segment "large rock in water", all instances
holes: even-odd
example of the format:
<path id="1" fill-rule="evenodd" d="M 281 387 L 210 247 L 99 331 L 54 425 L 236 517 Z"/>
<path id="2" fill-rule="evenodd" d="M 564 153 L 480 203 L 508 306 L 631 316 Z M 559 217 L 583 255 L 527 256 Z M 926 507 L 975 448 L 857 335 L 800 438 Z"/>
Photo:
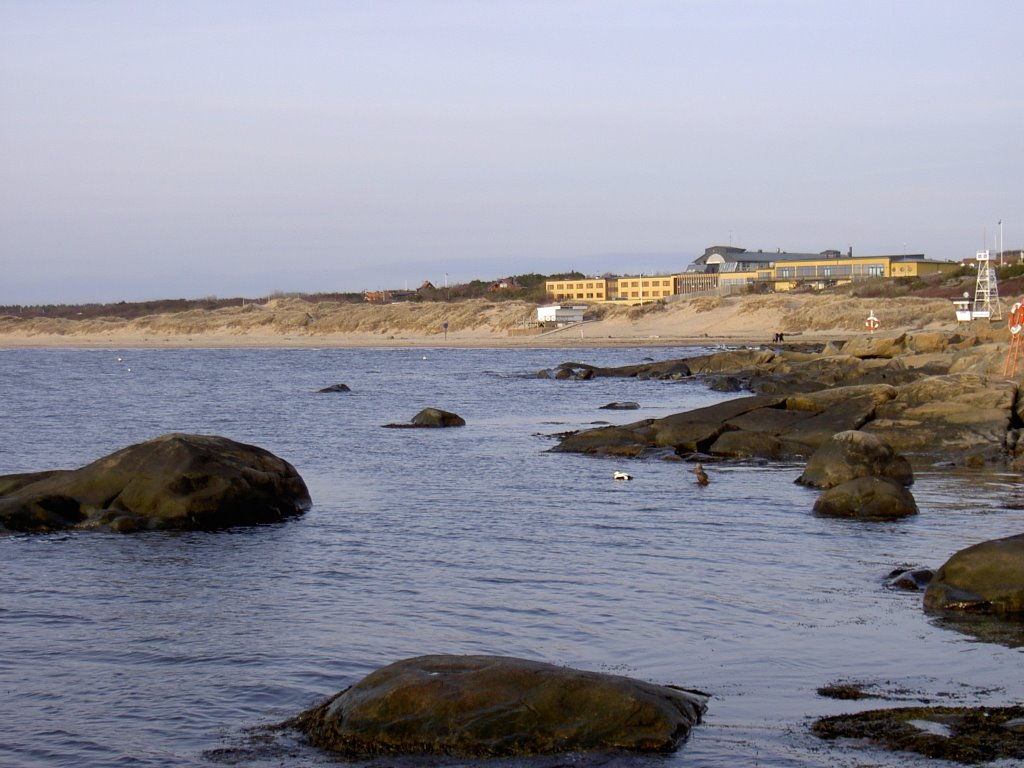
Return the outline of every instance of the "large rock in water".
<path id="1" fill-rule="evenodd" d="M 239 443 L 223 437 L 173 433 L 122 449 L 79 469 L 0 477 L 0 525 L 9 530 L 22 532 L 107 527 L 120 531 L 143 529 L 210 529 L 273 522 L 305 511 L 312 504 L 306 485 L 293 466 L 262 448 Z"/>
<path id="2" fill-rule="evenodd" d="M 924 607 L 929 610 L 953 610 L 1016 615 L 1024 619 L 1024 534 L 986 541 L 956 552 L 936 573 L 924 594 Z"/>
<path id="3" fill-rule="evenodd" d="M 423 409 L 414 416 L 409 423 L 392 423 L 383 425 L 387 428 L 441 428 L 465 426 L 466 422 L 462 417 L 455 413 L 431 407 Z"/>
<path id="4" fill-rule="evenodd" d="M 912 494 L 903 486 L 889 478 L 869 477 L 857 477 L 827 490 L 816 500 L 814 507 L 815 514 L 826 517 L 858 518 L 868 520 L 891 520 L 918 514 L 918 508 Z"/>
<path id="5" fill-rule="evenodd" d="M 879 436 L 858 430 L 847 430 L 835 434 L 811 455 L 802 474 L 796 482 L 809 486 L 828 489 L 859 477 L 885 477 L 903 485 L 910 485 L 914 481 L 910 463 L 906 458 L 898 454 Z"/>
<path id="6" fill-rule="evenodd" d="M 291 724 L 306 734 L 315 746 L 352 756 L 372 754 L 453 754 L 471 756 L 504 756 L 615 749 L 664 752 L 674 750 L 687 736 L 706 708 L 706 695 L 617 676 L 576 670 L 528 660 L 504 657 L 432 655 L 403 660 L 372 673 L 357 684 L 296 718 Z"/>

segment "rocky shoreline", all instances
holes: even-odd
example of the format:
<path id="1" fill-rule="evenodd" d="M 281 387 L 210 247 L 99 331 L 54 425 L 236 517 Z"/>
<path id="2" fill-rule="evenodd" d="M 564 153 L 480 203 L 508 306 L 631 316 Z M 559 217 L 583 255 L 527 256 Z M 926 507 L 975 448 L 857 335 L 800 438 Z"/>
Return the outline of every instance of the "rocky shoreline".
<path id="1" fill-rule="evenodd" d="M 1007 346 L 980 336 L 954 333 L 925 332 L 870 336 L 819 345 L 761 347 L 729 350 L 690 358 L 607 369 L 570 361 L 537 375 L 575 381 L 607 376 L 664 379 L 698 378 L 717 390 L 736 392 L 739 397 L 693 411 L 616 426 L 609 426 L 562 435 L 555 451 L 624 456 L 699 460 L 786 460 L 806 458 L 833 435 L 848 430 L 861 430 L 884 438 L 891 447 L 922 465 L 1019 466 L 1024 444 L 1019 444 L 1024 418 L 1019 382 L 1004 374 Z"/>

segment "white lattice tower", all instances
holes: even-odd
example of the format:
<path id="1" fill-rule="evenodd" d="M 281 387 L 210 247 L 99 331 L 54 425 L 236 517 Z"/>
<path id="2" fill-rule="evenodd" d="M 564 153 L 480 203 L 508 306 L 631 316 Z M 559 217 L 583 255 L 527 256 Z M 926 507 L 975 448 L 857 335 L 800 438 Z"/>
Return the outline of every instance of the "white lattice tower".
<path id="1" fill-rule="evenodd" d="M 992 319 L 1000 319 L 1001 315 L 999 303 L 998 286 L 995 268 L 990 266 L 989 251 L 978 251 L 976 256 L 977 266 L 977 276 L 975 296 L 972 313 L 979 317 L 988 317 Z"/>

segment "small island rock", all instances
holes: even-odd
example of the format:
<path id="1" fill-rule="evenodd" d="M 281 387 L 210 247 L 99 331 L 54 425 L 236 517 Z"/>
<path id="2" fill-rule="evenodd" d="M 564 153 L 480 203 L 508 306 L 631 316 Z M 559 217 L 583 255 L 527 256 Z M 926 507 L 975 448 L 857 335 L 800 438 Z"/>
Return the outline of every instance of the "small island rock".
<path id="1" fill-rule="evenodd" d="M 465 426 L 466 422 L 462 417 L 454 413 L 436 408 L 429 407 L 423 409 L 413 417 L 410 423 L 395 423 L 383 425 L 388 428 L 434 428 L 457 427 Z"/>

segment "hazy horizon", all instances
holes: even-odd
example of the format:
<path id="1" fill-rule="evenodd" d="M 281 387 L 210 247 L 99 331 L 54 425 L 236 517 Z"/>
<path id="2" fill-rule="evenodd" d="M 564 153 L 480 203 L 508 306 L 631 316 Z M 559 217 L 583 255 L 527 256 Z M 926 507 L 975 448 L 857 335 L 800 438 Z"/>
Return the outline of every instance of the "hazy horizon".
<path id="1" fill-rule="evenodd" d="M 1024 247 L 1024 212 L 1019 191 L 1024 165 L 1021 30 L 1024 6 L 1008 0 L 823 3 L 812 0 L 525 0 L 513 4 L 496 0 L 301 0 L 288 4 L 231 1 L 157 3 L 0 0 L 0 265 L 0 304 L 77 303 L 373 290 L 535 273 L 680 272 L 709 245 L 730 243 L 752 250 L 803 252 L 853 248 L 855 254 L 923 253 L 930 259 L 958 261 L 983 249 Z"/>

